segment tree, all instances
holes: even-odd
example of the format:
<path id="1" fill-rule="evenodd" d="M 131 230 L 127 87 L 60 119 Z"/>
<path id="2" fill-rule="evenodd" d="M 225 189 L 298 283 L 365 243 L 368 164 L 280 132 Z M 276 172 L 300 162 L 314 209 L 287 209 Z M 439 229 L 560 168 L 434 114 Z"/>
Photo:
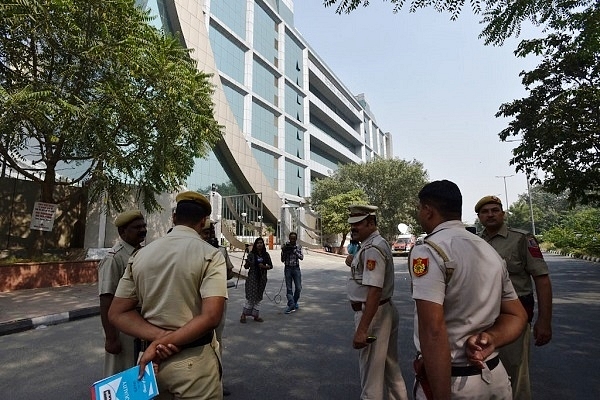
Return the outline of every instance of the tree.
<path id="1" fill-rule="evenodd" d="M 495 0 L 440 0 L 388 0 L 393 5 L 393 12 L 398 13 L 406 3 L 410 3 L 409 12 L 414 12 L 422 8 L 433 7 L 436 11 L 449 13 L 452 20 L 456 20 L 468 2 L 473 13 L 482 15 L 482 22 L 485 26 L 481 34 L 487 44 L 501 45 L 508 37 L 520 35 L 522 25 L 526 20 L 538 26 L 545 26 L 563 18 L 573 10 L 593 4 L 596 0 L 577 0 L 560 2 L 543 0 L 519 0 L 515 1 Z M 370 4 L 370 0 L 322 0 L 326 7 L 335 6 L 338 14 L 352 12 L 362 5 L 366 7 Z"/>
<path id="2" fill-rule="evenodd" d="M 541 64 L 532 71 L 521 73 L 523 83 L 529 93 L 529 97 L 503 104 L 496 116 L 515 118 L 498 136 L 505 142 L 510 136 L 518 136 L 521 140 L 510 163 L 518 171 L 525 171 L 533 183 L 542 183 L 536 172 L 541 171 L 544 175 L 543 185 L 547 191 L 556 194 L 568 191 L 571 204 L 579 202 L 593 204 L 600 203 L 600 5 L 597 0 L 550 1 L 542 0 L 523 0 L 515 1 L 493 0 L 469 0 L 473 12 L 481 14 L 484 28 L 480 36 L 484 38 L 486 44 L 501 45 L 507 37 L 520 34 L 522 24 L 527 21 L 542 27 L 547 34 L 545 38 L 522 41 L 515 52 L 517 56 L 524 57 L 532 54 L 543 58 Z M 465 0 L 411 0 L 409 10 L 413 12 L 420 8 L 431 7 L 441 12 L 449 12 L 455 20 L 465 5 Z M 369 0 L 324 0 L 324 6 L 337 5 L 336 13 L 349 13 L 361 5 L 368 6 Z M 396 13 L 404 6 L 407 0 L 390 0 Z"/>
<path id="3" fill-rule="evenodd" d="M 353 204 L 367 204 L 367 195 L 360 189 L 355 189 L 350 191 L 332 196 L 319 203 L 319 205 L 316 209 L 321 216 L 322 230 L 325 235 L 332 234 L 339 234 L 342 238 L 339 248 L 338 253 L 340 253 L 345 244 L 346 235 L 349 231 L 349 225 L 347 221 L 348 217 L 348 207 Z"/>
<path id="4" fill-rule="evenodd" d="M 556 195 L 545 191 L 541 185 L 532 185 L 529 192 L 532 199 L 531 203 L 533 208 L 534 219 L 536 230 L 536 234 L 542 234 L 552 227 L 560 224 L 563 217 L 570 209 L 568 201 L 568 193 L 563 193 Z M 508 222 L 511 227 L 528 231 L 532 231 L 530 206 L 528 193 L 523 193 L 518 196 L 518 200 L 508 208 Z"/>
<path id="5" fill-rule="evenodd" d="M 195 157 L 204 157 L 222 136 L 221 128 L 213 117 L 212 88 L 208 75 L 198 71 L 195 63 L 176 38 L 162 33 L 149 25 L 149 14 L 136 7 L 133 0 L 23 0 L 0 6 L 0 157 L 13 169 L 41 186 L 41 202 L 58 203 L 65 199 L 55 198 L 56 186 L 83 183 L 90 192 L 90 199 L 95 200 L 105 193 L 108 206 L 120 211 L 133 186 L 148 212 L 160 208 L 155 196 L 178 188 L 192 171 Z M 60 181 L 59 173 L 70 177 L 69 182 Z M 19 160 L 27 160 L 32 165 L 25 168 Z"/>
<path id="6" fill-rule="evenodd" d="M 390 241 L 398 234 L 397 225 L 402 222 L 410 226 L 416 227 L 416 208 L 418 191 L 427 183 L 427 174 L 421 162 L 415 160 L 409 161 L 398 159 L 376 159 L 363 164 L 350 164 L 342 165 L 331 177 L 316 181 L 314 185 L 311 200 L 317 207 L 324 201 L 333 196 L 359 189 L 366 194 L 368 203 L 378 206 L 378 226 L 380 233 Z M 347 208 L 343 212 L 347 220 Z"/>
<path id="7" fill-rule="evenodd" d="M 560 225 L 558 225 L 548 230 L 544 235 L 544 240 L 552 243 L 556 247 L 568 251 L 580 254 L 600 255 L 600 232 L 598 228 L 600 225 L 600 209 L 589 207 L 582 207 L 576 211 L 572 211 L 565 215 Z"/>
<path id="8" fill-rule="evenodd" d="M 221 183 L 215 184 L 216 190 L 220 195 L 224 196 L 230 196 L 239 195 L 240 191 L 236 187 L 234 183 L 230 179 Z M 212 184 L 203 188 L 199 188 L 196 190 L 200 193 L 210 193 L 213 188 Z"/>
<path id="9" fill-rule="evenodd" d="M 514 135 L 523 139 L 513 151 L 514 156 L 510 163 L 531 176 L 538 169 L 545 173 L 544 188 L 551 193 L 558 194 L 568 190 L 570 203 L 594 204 L 600 202 L 600 6 L 597 2 L 586 9 L 571 14 L 563 19 L 552 22 L 550 27 L 556 30 L 545 38 L 521 41 L 516 53 L 520 58 L 532 54 L 544 57 L 542 61 L 533 71 L 521 73 L 523 84 L 529 93 L 528 97 L 503 104 L 496 116 L 515 118 L 500 134 L 502 141 Z M 533 175 L 536 182 L 542 181 Z"/>

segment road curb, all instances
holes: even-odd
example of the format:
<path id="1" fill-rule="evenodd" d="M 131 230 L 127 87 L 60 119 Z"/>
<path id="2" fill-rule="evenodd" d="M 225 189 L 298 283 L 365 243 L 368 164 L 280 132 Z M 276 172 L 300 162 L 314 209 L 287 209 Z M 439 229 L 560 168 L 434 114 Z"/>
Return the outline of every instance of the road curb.
<path id="1" fill-rule="evenodd" d="M 20 319 L 12 321 L 4 322 L 0 323 L 0 336 L 2 336 L 34 329 L 43 325 L 54 325 L 62 323 L 99 315 L 100 311 L 98 305 L 71 311 L 37 317 Z"/>
<path id="2" fill-rule="evenodd" d="M 576 256 L 575 254 L 571 253 L 564 252 L 561 250 L 549 250 L 545 252 L 547 252 L 551 254 L 558 255 L 566 256 L 567 257 L 589 261 L 597 263 L 600 263 L 600 257 L 596 257 L 585 255 Z"/>

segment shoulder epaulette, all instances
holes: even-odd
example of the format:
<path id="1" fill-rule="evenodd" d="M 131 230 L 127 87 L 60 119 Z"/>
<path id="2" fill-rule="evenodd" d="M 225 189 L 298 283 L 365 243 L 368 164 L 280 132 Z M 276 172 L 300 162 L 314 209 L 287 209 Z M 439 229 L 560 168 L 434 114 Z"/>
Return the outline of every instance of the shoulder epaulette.
<path id="1" fill-rule="evenodd" d="M 449 258 L 440 246 L 439 246 L 435 243 L 425 238 L 424 242 L 436 251 L 445 263 L 449 261 L 450 260 Z M 448 284 L 454 272 L 454 268 L 448 268 L 446 265 L 445 274 L 445 281 L 446 285 Z"/>
<path id="2" fill-rule="evenodd" d="M 118 243 L 113 246 L 113 247 L 108 250 L 107 255 L 113 255 L 115 254 L 124 247 L 122 243 L 118 242 Z"/>
<path id="3" fill-rule="evenodd" d="M 377 245 L 372 242 L 371 243 L 361 248 L 361 250 L 365 250 L 371 248 L 375 248 L 383 257 L 386 262 L 390 259 L 389 258 L 386 254 L 385 249 L 384 249 L 378 245 Z"/>
<path id="4" fill-rule="evenodd" d="M 527 236 L 531 235 L 531 233 L 529 231 L 525 230 L 508 227 L 507 229 L 512 232 L 519 233 L 524 235 Z"/>

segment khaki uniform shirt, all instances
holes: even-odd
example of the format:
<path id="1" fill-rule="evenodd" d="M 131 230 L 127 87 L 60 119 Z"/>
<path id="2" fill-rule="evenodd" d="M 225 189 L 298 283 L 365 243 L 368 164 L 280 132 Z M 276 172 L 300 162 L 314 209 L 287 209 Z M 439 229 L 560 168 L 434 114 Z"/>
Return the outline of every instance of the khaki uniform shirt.
<path id="1" fill-rule="evenodd" d="M 465 349 L 465 342 L 470 335 L 483 331 L 493 325 L 500 312 L 501 302 L 517 299 L 503 260 L 494 249 L 479 237 L 466 230 L 461 221 L 447 221 L 437 226 L 425 239 L 434 243 L 441 248 L 450 261 L 444 262 L 439 253 L 426 243 L 415 246 L 410 254 L 409 267 L 412 278 L 413 290 L 412 298 L 416 300 L 424 300 L 443 305 L 451 357 L 452 365 L 468 365 Z M 420 345 L 418 331 L 418 316 L 415 312 L 414 325 L 414 340 L 416 348 L 420 351 Z M 447 268 L 452 268 L 454 272 L 446 285 Z"/>
<path id="2" fill-rule="evenodd" d="M 392 298 L 394 290 L 394 266 L 393 259 L 389 243 L 380 235 L 378 231 L 375 231 L 366 239 L 361 243 L 361 247 L 359 251 L 354 257 L 351 266 L 351 275 L 347 283 L 348 299 L 353 302 L 366 302 L 369 286 L 373 286 L 382 288 L 381 300 Z"/>
<path id="3" fill-rule="evenodd" d="M 225 259 L 219 250 L 201 239 L 197 232 L 187 226 L 174 226 L 172 232 L 142 248 L 133 258 L 120 282 L 115 295 L 122 298 L 137 299 L 141 305 L 141 315 L 149 322 L 164 329 L 173 330 L 180 328 L 201 312 L 203 298 L 218 296 L 227 298 Z"/>
<path id="4" fill-rule="evenodd" d="M 496 235 L 490 237 L 485 230 L 481 233 L 481 237 L 491 245 L 506 262 L 510 278 L 516 291 L 519 296 L 524 296 L 533 293 L 532 276 L 548 275 L 548 267 L 544 259 L 538 244 L 534 236 L 525 231 L 509 228 L 504 223 Z"/>
<path id="5" fill-rule="evenodd" d="M 98 266 L 98 285 L 99 295 L 108 294 L 115 294 L 118 284 L 127 266 L 129 258 L 134 252 L 135 248 L 131 245 L 119 238 L 117 244 L 110 249 L 108 253 L 100 262 Z"/>

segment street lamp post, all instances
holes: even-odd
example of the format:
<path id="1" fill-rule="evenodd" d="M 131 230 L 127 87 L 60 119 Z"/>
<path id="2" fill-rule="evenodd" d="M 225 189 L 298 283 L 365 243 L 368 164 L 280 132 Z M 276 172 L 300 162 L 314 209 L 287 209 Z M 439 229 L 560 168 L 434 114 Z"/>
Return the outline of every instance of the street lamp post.
<path id="1" fill-rule="evenodd" d="M 506 203 L 505 209 L 507 210 L 508 208 L 508 198 L 507 191 L 506 178 L 513 177 L 514 175 L 515 174 L 511 175 L 496 176 L 496 178 L 503 178 L 504 182 L 505 197 Z"/>
<path id="2" fill-rule="evenodd" d="M 245 225 L 247 214 L 246 212 L 242 212 L 241 215 L 243 219 L 242 224 L 242 236 L 244 241 L 246 240 L 245 235 Z"/>
<path id="3" fill-rule="evenodd" d="M 532 198 L 530 184 L 529 177 L 527 174 L 527 189 L 529 201 L 530 217 L 531 219 L 532 233 L 535 237 L 536 231 L 535 226 L 533 209 L 532 202 Z"/>
<path id="4" fill-rule="evenodd" d="M 259 221 L 260 228 L 260 232 L 259 236 L 263 236 L 263 217 L 262 215 L 258 215 L 257 217 Z"/>

